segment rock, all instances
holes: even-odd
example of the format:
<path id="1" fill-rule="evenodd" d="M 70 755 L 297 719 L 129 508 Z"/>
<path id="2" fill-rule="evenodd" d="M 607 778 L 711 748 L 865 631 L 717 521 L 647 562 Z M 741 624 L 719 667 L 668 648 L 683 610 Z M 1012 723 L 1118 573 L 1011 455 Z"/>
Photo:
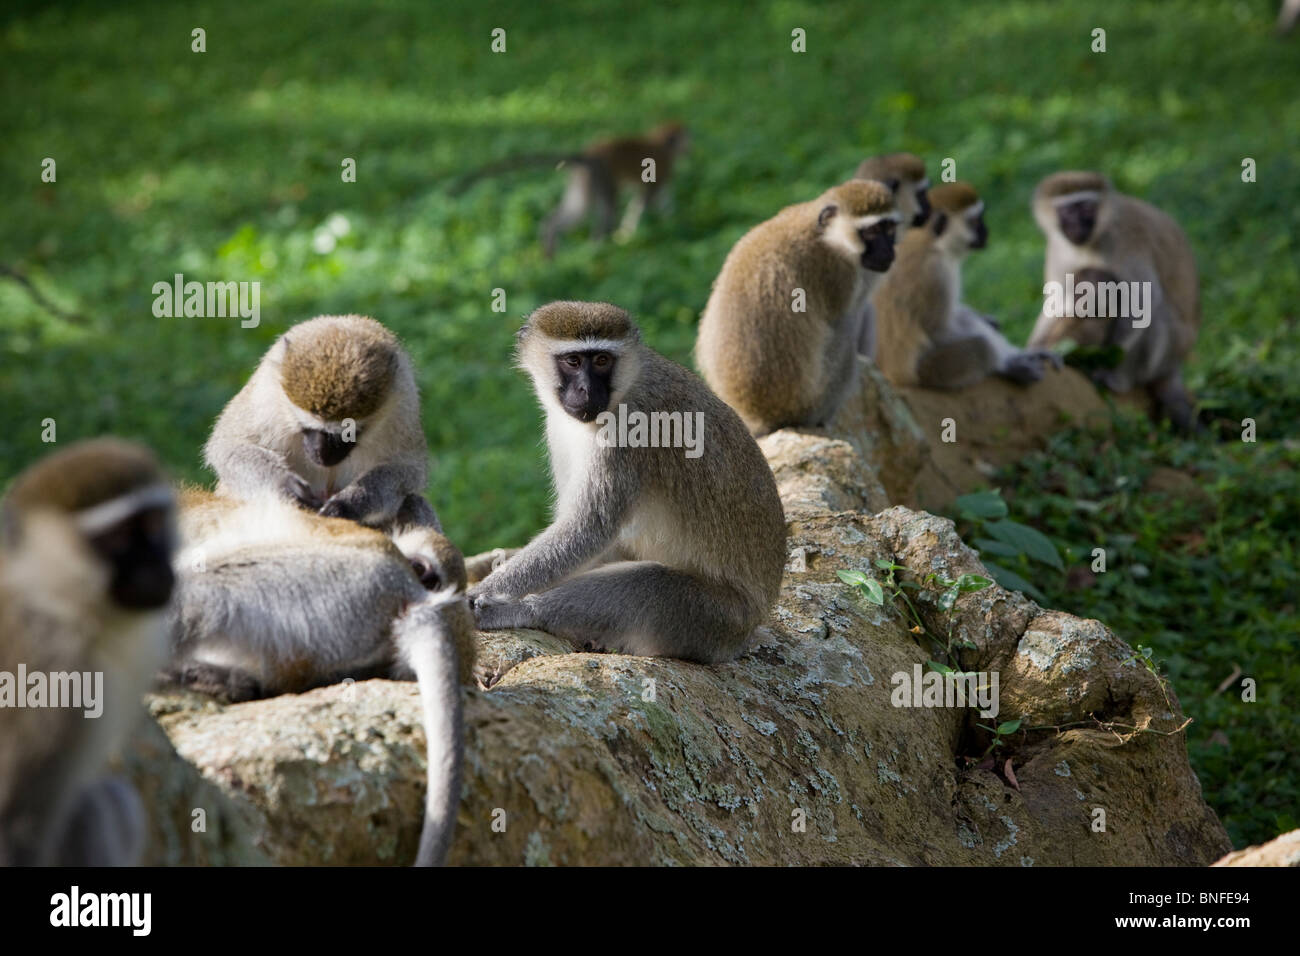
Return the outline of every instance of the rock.
<path id="1" fill-rule="evenodd" d="M 971 387 L 952 391 L 892 387 L 869 360 L 859 359 L 859 384 L 826 427 L 782 429 L 759 441 L 775 470 L 788 509 L 814 503 L 824 507 L 880 509 L 877 483 L 889 502 L 938 512 L 946 509 L 957 496 L 986 485 L 996 469 L 1021 459 L 1028 451 L 1042 448 L 1051 435 L 1068 424 L 1110 420 L 1106 405 L 1089 380 L 1075 369 L 1049 370 L 1041 382 L 1022 387 L 996 377 Z M 849 479 L 843 451 L 829 446 L 812 446 L 782 437 L 808 435 L 845 443 L 879 479 Z M 804 449 L 811 456 L 805 462 L 793 459 L 791 449 Z M 944 441 L 945 422 L 952 420 L 954 441 Z M 827 482 L 840 488 L 831 493 Z"/>
<path id="2" fill-rule="evenodd" d="M 897 390 L 928 440 L 929 455 L 916 480 L 914 495 L 897 501 L 933 511 L 943 510 L 959 495 L 987 485 L 994 470 L 1022 459 L 1028 452 L 1042 448 L 1051 435 L 1070 424 L 1108 420 L 1107 407 L 1090 381 L 1075 369 L 1067 367 L 1060 370 L 1049 369 L 1041 381 L 1024 387 L 996 377 L 964 389 L 945 391 L 904 387 Z M 952 421 L 955 441 L 942 441 L 946 419 Z"/>
<path id="3" fill-rule="evenodd" d="M 759 445 L 773 470 L 787 515 L 809 511 L 879 511 L 889 507 L 890 501 L 876 474 L 847 441 L 817 436 L 810 442 L 808 434 L 787 429 L 775 432 L 759 440 Z"/>
<path id="4" fill-rule="evenodd" d="M 859 386 L 852 391 L 834 418 L 822 429 L 790 429 L 796 433 L 815 433 L 847 442 L 876 474 L 891 503 L 905 503 L 913 500 L 917 478 L 929 459 L 926 435 L 907 405 L 869 359 L 858 357 Z"/>
<path id="5" fill-rule="evenodd" d="M 1212 865 L 1218 867 L 1268 866 L 1273 867 L 1300 867 L 1300 830 L 1294 830 L 1280 836 L 1265 844 L 1254 846 L 1228 854 Z"/>
<path id="6" fill-rule="evenodd" d="M 194 765 L 179 757 L 155 719 L 145 718 L 134 736 L 132 748 L 123 756 L 124 772 L 130 776 L 149 810 L 150 839 L 141 865 L 265 865 L 271 861 L 259 847 L 259 835 L 267 827 L 264 817 L 228 797 L 218 785 L 202 776 Z M 217 706 L 194 696 L 194 707 L 215 711 Z M 160 701 L 152 714 L 160 717 L 168 707 Z"/>
<path id="7" fill-rule="evenodd" d="M 914 599 L 929 632 L 966 644 L 960 664 L 999 675 L 1000 712 L 986 719 L 963 707 L 895 707 L 895 681 L 942 653 L 893 607 L 874 606 L 837 580 L 837 569 L 873 570 L 876 559 L 893 559 L 914 579 L 983 571 L 947 520 L 895 506 L 878 514 L 830 510 L 853 499 L 873 508 L 880 489 L 852 487 L 863 467 L 825 435 L 788 433 L 767 438 L 787 496 L 790 558 L 778 606 L 746 656 L 727 665 L 703 666 L 672 660 L 578 653 L 535 631 L 483 636 L 483 654 L 505 665 L 499 685 L 466 693 L 466 773 L 453 864 L 1206 865 L 1230 849 L 1225 832 L 1205 802 L 1187 760 L 1178 699 L 1102 624 L 1051 611 L 995 586 L 960 597 L 950 612 L 933 600 Z M 228 707 L 191 696 L 154 697 L 152 709 L 180 756 L 222 791 L 222 818 L 252 823 L 244 852 L 285 864 L 405 864 L 413 860 L 421 823 L 424 747 L 418 694 L 413 684 L 369 680 Z M 177 774 L 176 758 L 157 749 L 135 757 L 136 780 Z M 154 790 L 145 796 L 170 828 L 190 811 L 185 800 Z M 991 734 L 978 725 L 1023 720 L 988 762 Z M 168 855 L 169 862 L 194 862 L 207 850 L 192 841 Z M 829 470 L 822 481 L 811 466 L 819 461 Z"/>

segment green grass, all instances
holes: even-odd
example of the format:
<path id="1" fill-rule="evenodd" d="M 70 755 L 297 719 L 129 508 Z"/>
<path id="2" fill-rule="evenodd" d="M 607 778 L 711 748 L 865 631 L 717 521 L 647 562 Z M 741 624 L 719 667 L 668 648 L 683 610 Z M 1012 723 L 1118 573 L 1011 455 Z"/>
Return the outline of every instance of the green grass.
<path id="1" fill-rule="evenodd" d="M 1165 660 L 1193 724 L 1192 750 L 1207 793 L 1239 842 L 1264 839 L 1298 816 L 1296 759 L 1295 464 L 1297 261 L 1300 257 L 1300 44 L 1271 37 L 1272 0 L 1064 4 L 1043 2 L 582 4 L 388 2 L 362 5 L 266 0 L 227 11 L 178 1 L 12 7 L 0 16 L 1 262 L 22 268 L 55 302 L 85 315 L 81 324 L 51 317 L 10 280 L 0 284 L 0 484 L 42 452 L 41 420 L 55 418 L 60 442 L 111 431 L 150 442 L 180 477 L 203 480 L 199 451 L 211 422 L 277 333 L 320 312 L 368 312 L 402 334 L 418 369 L 435 472 L 429 492 L 452 537 L 468 551 L 519 542 L 547 521 L 546 469 L 535 402 L 509 358 L 512 332 L 528 309 L 555 298 L 609 299 L 634 311 L 653 346 L 685 363 L 711 282 L 732 242 L 754 223 L 845 178 L 869 152 L 909 148 L 937 166 L 946 157 L 985 194 L 992 245 L 967 269 L 966 298 L 1022 339 L 1039 307 L 1042 245 L 1026 208 L 1034 181 L 1061 166 L 1095 167 L 1174 214 L 1186 227 L 1201 262 L 1205 325 L 1190 384 L 1223 404 L 1225 418 L 1256 417 L 1262 441 L 1244 446 L 1151 439 L 1139 429 L 1110 466 L 1083 441 L 1059 446 L 1088 496 L 1125 468 L 1190 463 L 1219 504 L 1206 570 L 1185 555 L 1175 577 L 1152 555 L 1140 584 L 1118 566 L 1098 589 L 1049 592 L 1064 608 L 1097 615 Z M 562 184 L 546 170 L 492 180 L 453 200 L 442 189 L 453 176 L 511 153 L 570 148 L 597 134 L 642 128 L 665 117 L 683 117 L 695 131 L 671 221 L 648 219 L 630 244 L 595 246 L 575 236 L 551 263 L 541 258 L 534 231 Z M 262 327 L 246 331 L 233 319 L 154 319 L 151 286 L 178 271 L 189 279 L 260 280 Z M 1174 518 L 1141 496 L 1109 497 L 1104 517 L 1078 528 L 1026 484 L 1013 506 L 1059 538 L 1129 534 L 1155 552 Z M 1228 660 L 1261 677 L 1260 704 L 1230 708 L 1213 691 Z M 336 214 L 351 227 L 329 254 L 313 252 L 313 235 Z M 493 27 L 508 30 L 508 53 L 488 52 Z M 58 184 L 39 182 L 43 157 L 58 160 Z M 190 53 L 190 29 L 206 28 L 208 53 Z M 1089 32 L 1105 27 L 1109 52 L 1091 54 Z M 791 28 L 807 30 L 808 53 L 790 53 Z M 358 160 L 358 183 L 340 182 L 342 158 Z M 1239 181 L 1245 156 L 1258 161 L 1258 183 Z M 492 289 L 507 290 L 508 312 L 491 312 Z M 1206 740 L 1223 729 L 1231 746 L 1213 751 Z"/>

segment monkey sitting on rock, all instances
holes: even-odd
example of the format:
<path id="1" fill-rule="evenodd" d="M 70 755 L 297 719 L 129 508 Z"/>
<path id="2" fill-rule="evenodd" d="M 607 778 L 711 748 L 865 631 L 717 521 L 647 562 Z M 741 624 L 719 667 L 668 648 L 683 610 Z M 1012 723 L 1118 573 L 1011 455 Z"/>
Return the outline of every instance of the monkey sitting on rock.
<path id="1" fill-rule="evenodd" d="M 349 315 L 319 317 L 294 325 L 271 346 L 246 384 L 221 412 L 205 449 L 205 459 L 218 478 L 217 491 L 245 501 L 268 491 L 324 517 L 346 518 L 383 530 L 417 525 L 441 529 L 435 512 L 423 496 L 427 480 L 427 447 L 420 420 L 419 398 L 410 360 L 394 335 L 374 319 Z"/>
<path id="2" fill-rule="evenodd" d="M 1176 428 L 1190 431 L 1195 425 L 1193 403 L 1182 382 L 1182 364 L 1196 342 L 1200 321 L 1199 280 L 1193 251 L 1183 231 L 1172 218 L 1150 204 L 1117 191 L 1106 177 L 1096 172 L 1068 171 L 1050 175 L 1037 186 L 1033 200 L 1033 216 L 1047 240 L 1044 267 L 1044 288 L 1083 290 L 1099 281 L 1122 293 L 1132 288 L 1134 294 L 1114 297 L 1121 307 L 1103 322 L 1066 314 L 1063 309 L 1045 307 L 1036 322 L 1029 345 L 1046 349 L 1069 337 L 1084 346 L 1117 345 L 1124 355 L 1118 367 L 1096 377 L 1116 393 L 1145 388 L 1161 414 L 1168 416 Z"/>
<path id="3" fill-rule="evenodd" d="M 943 183 L 930 190 L 932 214 L 927 227 L 910 230 L 899 245 L 898 258 L 877 289 L 872 301 L 877 323 L 876 363 L 893 385 L 935 388 L 963 388 L 994 374 L 1024 385 L 1042 378 L 1046 365 L 1060 366 L 1060 359 L 1046 350 L 1023 351 L 1007 342 L 990 319 L 961 302 L 961 265 L 971 250 L 984 248 L 989 234 L 983 218 L 984 204 L 969 183 Z"/>
<path id="4" fill-rule="evenodd" d="M 928 220 L 932 209 L 927 195 L 930 187 L 923 159 L 911 153 L 895 153 L 869 157 L 859 165 L 854 175 L 854 179 L 871 180 L 883 183 L 891 189 L 902 222 L 910 229 L 921 228 Z M 874 358 L 876 345 L 874 309 L 868 300 L 861 317 L 858 344 L 858 353 Z"/>
<path id="5" fill-rule="evenodd" d="M 417 679 L 423 704 L 428 752 L 427 814 L 417 862 L 421 865 L 441 864 L 450 842 L 459 798 L 462 747 L 461 684 L 473 682 L 474 627 L 465 597 L 465 567 L 459 551 L 439 533 L 427 527 L 399 528 L 395 538 L 352 522 L 308 513 L 270 493 L 243 502 L 202 491 L 188 490 L 181 497 L 179 575 L 172 622 L 172 661 L 163 673 L 163 682 L 237 701 L 303 691 L 348 678 Z"/>
<path id="6" fill-rule="evenodd" d="M 832 418 L 856 381 L 858 347 L 863 311 L 875 282 L 893 263 L 895 229 L 899 218 L 893 191 L 884 183 L 853 179 L 831 189 L 815 200 L 791 206 L 747 232 L 728 253 L 701 319 L 694 353 L 701 373 L 715 393 L 738 413 L 753 435 L 760 436 L 784 427 L 822 425 Z"/>
<path id="7" fill-rule="evenodd" d="M 785 561 L 785 521 L 772 471 L 741 420 L 695 376 L 645 346 L 627 312 L 610 304 L 557 301 L 536 310 L 519 333 L 518 362 L 529 374 L 543 409 L 556 493 L 555 522 L 469 590 L 473 611 L 480 629 L 535 628 L 563 637 L 582 648 L 710 662 L 726 661 L 740 654 L 753 631 L 765 621 L 777 597 Z M 659 439 L 671 438 L 670 422 L 697 421 L 693 447 L 673 447 L 674 441 L 626 438 L 610 422 L 643 421 Z"/>

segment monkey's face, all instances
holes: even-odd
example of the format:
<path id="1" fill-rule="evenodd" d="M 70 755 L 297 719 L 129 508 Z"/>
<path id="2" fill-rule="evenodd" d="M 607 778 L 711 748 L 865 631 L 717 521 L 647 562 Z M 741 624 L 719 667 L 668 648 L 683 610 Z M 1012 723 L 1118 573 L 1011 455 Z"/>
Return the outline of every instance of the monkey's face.
<path id="1" fill-rule="evenodd" d="M 1099 214 L 1099 201 L 1092 198 L 1086 198 L 1058 205 L 1056 209 L 1058 224 L 1061 232 L 1071 242 L 1076 245 L 1083 245 L 1088 242 L 1095 229 Z"/>
<path id="2" fill-rule="evenodd" d="M 566 413 L 584 423 L 594 421 L 597 416 L 608 408 L 612 390 L 611 385 L 616 362 L 615 356 L 607 351 L 575 351 L 556 355 L 557 391 L 561 405 Z"/>
<path id="3" fill-rule="evenodd" d="M 878 220 L 870 225 L 858 229 L 858 235 L 863 245 L 863 250 L 860 257 L 861 264 L 866 269 L 877 272 L 887 272 L 895 257 L 894 247 L 896 232 L 896 222 L 891 218 Z"/>
<path id="4" fill-rule="evenodd" d="M 174 583 L 171 557 L 175 541 L 172 509 L 168 507 L 149 507 L 140 509 L 103 529 L 87 536 L 89 546 L 109 568 L 109 595 L 118 606 L 131 610 L 145 610 L 160 608 L 169 601 Z"/>
<path id="5" fill-rule="evenodd" d="M 982 212 L 967 217 L 967 226 L 969 233 L 969 249 L 982 249 L 987 245 L 988 237 L 988 230 L 984 220 Z"/>
<path id="6" fill-rule="evenodd" d="M 912 228 L 924 225 L 932 211 L 928 195 L 929 179 L 916 183 L 914 190 L 915 211 L 912 216 L 911 223 Z"/>
<path id="7" fill-rule="evenodd" d="M 326 468 L 334 467 L 346 459 L 356 445 L 356 434 L 351 441 L 341 432 L 326 428 L 303 428 L 302 437 L 305 453 L 309 460 L 319 466 Z"/>

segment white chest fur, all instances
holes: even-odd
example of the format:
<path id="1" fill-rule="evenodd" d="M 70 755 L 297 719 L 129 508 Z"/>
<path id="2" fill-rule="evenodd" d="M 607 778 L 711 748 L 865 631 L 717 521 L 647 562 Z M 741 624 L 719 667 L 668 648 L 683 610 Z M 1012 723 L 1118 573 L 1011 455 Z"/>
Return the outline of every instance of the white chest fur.
<path id="1" fill-rule="evenodd" d="M 596 425 L 579 422 L 561 410 L 550 410 L 547 417 L 546 432 L 557 500 L 557 513 L 563 513 L 580 487 L 588 469 L 596 447 Z"/>

